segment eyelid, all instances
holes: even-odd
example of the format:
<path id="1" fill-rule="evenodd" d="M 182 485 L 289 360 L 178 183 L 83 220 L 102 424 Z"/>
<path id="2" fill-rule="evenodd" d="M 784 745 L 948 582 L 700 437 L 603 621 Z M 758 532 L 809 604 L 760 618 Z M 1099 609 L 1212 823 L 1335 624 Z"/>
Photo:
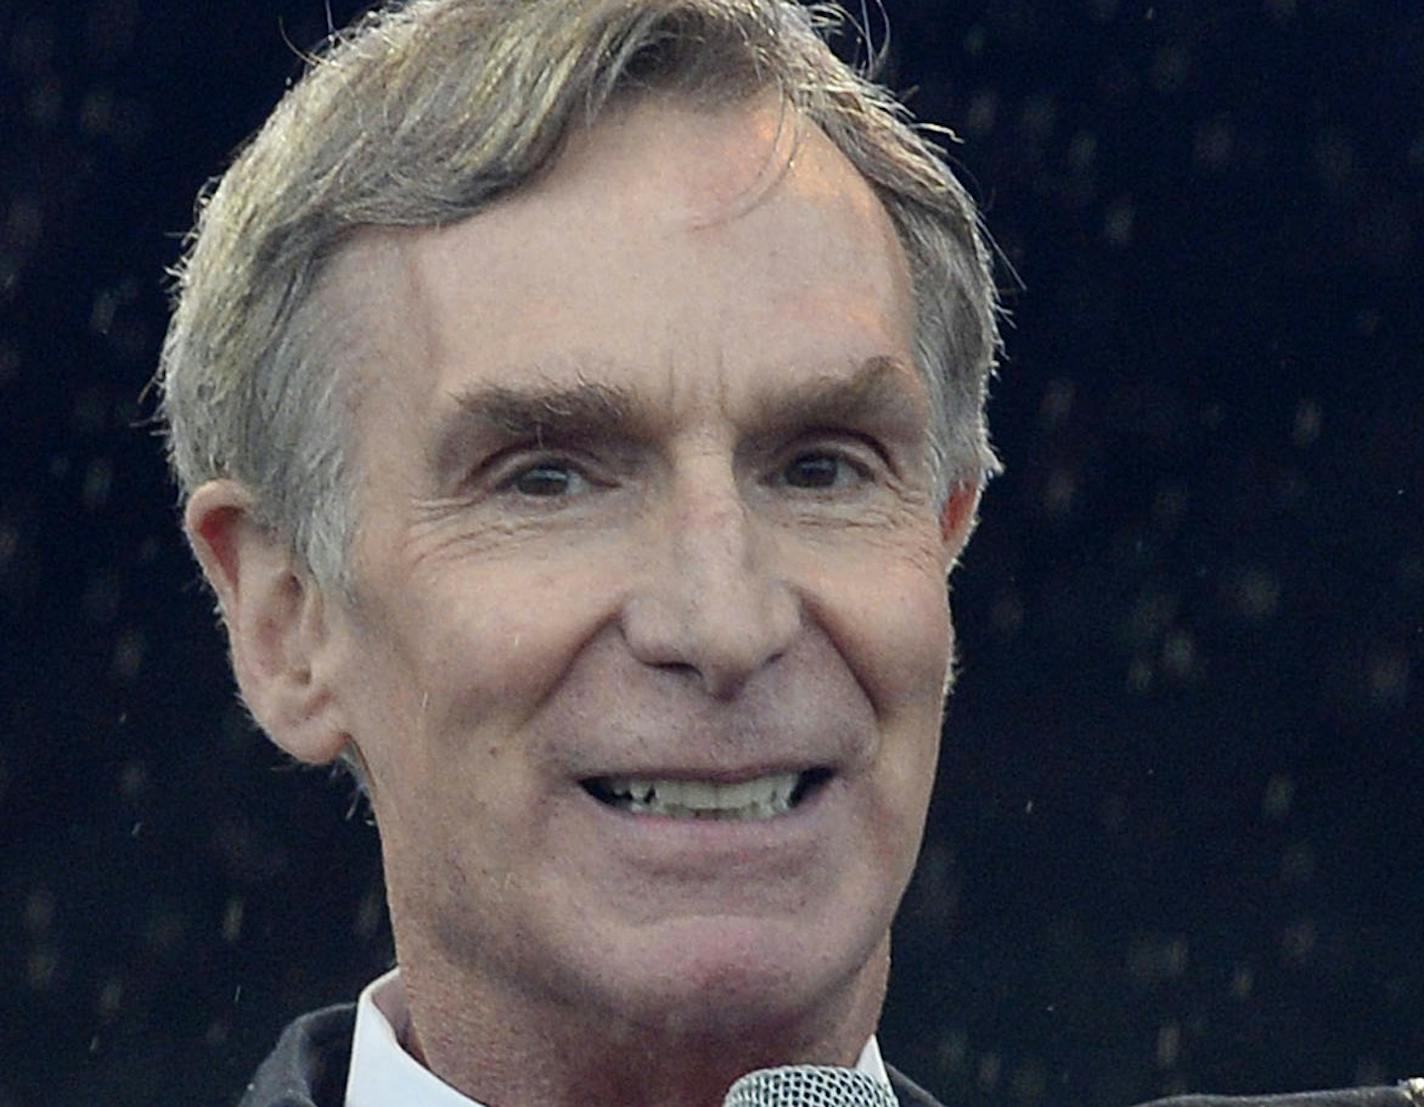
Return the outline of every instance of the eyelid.
<path id="1" fill-rule="evenodd" d="M 867 454 L 872 456 L 875 464 L 893 469 L 893 461 L 887 449 L 874 437 L 861 431 L 847 430 L 815 429 L 798 438 L 784 451 L 788 460 L 805 453 L 823 452 L 843 457 L 852 464 L 858 464 Z"/>

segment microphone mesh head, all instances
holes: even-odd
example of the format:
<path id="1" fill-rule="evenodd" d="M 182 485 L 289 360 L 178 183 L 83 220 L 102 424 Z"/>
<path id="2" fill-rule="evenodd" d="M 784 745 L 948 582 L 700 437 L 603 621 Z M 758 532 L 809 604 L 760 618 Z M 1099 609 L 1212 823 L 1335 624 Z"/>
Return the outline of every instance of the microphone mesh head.
<path id="1" fill-rule="evenodd" d="M 822 1066 L 799 1065 L 760 1070 L 747 1074 L 732 1085 L 724 1101 L 724 1107 L 899 1107 L 890 1087 L 873 1077 L 853 1069 Z"/>

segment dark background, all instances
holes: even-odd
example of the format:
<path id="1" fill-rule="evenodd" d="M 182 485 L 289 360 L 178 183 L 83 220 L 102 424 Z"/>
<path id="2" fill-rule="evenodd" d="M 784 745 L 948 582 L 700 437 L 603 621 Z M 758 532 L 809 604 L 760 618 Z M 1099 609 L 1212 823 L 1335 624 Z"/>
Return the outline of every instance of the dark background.
<path id="1" fill-rule="evenodd" d="M 1424 223 L 1424 6 L 1363 0 L 890 0 L 894 82 L 922 117 L 953 126 L 966 141 L 951 148 L 1006 257 L 1010 349 L 990 410 L 1006 463 L 954 587 L 964 655 L 922 867 L 901 919 L 895 982 L 881 1035 L 888 1055 L 954 1104 L 1122 1104 L 1171 1090 L 1294 1090 L 1424 1074 L 1424 777 L 1419 770 L 1424 678 L 1424 340 L 1419 291 Z M 196 190 L 264 116 L 327 27 L 323 0 L 9 0 L 0 10 L 0 1106 L 232 1102 L 283 1021 L 312 1005 L 349 998 L 391 959 L 374 837 L 343 782 L 289 768 L 235 707 L 222 643 L 175 526 L 175 504 L 141 398 L 165 324 L 162 269 L 175 260 Z"/>

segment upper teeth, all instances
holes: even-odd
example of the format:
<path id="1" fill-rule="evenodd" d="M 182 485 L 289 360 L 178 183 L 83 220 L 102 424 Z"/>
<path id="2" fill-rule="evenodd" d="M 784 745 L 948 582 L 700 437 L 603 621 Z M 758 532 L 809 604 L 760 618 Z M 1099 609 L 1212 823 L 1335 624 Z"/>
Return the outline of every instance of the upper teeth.
<path id="1" fill-rule="evenodd" d="M 607 790 L 620 800 L 626 800 L 626 807 L 632 812 L 670 816 L 715 817 L 749 819 L 767 818 L 790 811 L 790 800 L 799 780 L 797 773 L 781 773 L 733 784 L 692 781 L 633 778 L 608 778 L 605 783 Z"/>

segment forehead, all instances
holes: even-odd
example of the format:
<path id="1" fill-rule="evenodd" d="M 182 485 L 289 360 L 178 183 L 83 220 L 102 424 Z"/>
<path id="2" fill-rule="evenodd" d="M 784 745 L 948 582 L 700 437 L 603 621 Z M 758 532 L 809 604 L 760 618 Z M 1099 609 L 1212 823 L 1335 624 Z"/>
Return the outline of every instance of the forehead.
<path id="1" fill-rule="evenodd" d="M 622 106 L 588 130 L 575 135 L 547 175 L 467 221 L 448 227 L 367 235 L 339 260 L 337 283 L 379 335 L 365 384 L 426 409 L 477 385 L 515 385 L 531 376 L 545 383 L 599 375 L 626 392 L 661 392 L 668 403 L 696 394 L 725 393 L 738 373 L 755 378 L 759 395 L 782 379 L 793 388 L 880 357 L 910 360 L 914 320 L 908 266 L 889 217 L 866 181 L 819 130 L 771 99 L 711 112 L 654 100 Z"/>

